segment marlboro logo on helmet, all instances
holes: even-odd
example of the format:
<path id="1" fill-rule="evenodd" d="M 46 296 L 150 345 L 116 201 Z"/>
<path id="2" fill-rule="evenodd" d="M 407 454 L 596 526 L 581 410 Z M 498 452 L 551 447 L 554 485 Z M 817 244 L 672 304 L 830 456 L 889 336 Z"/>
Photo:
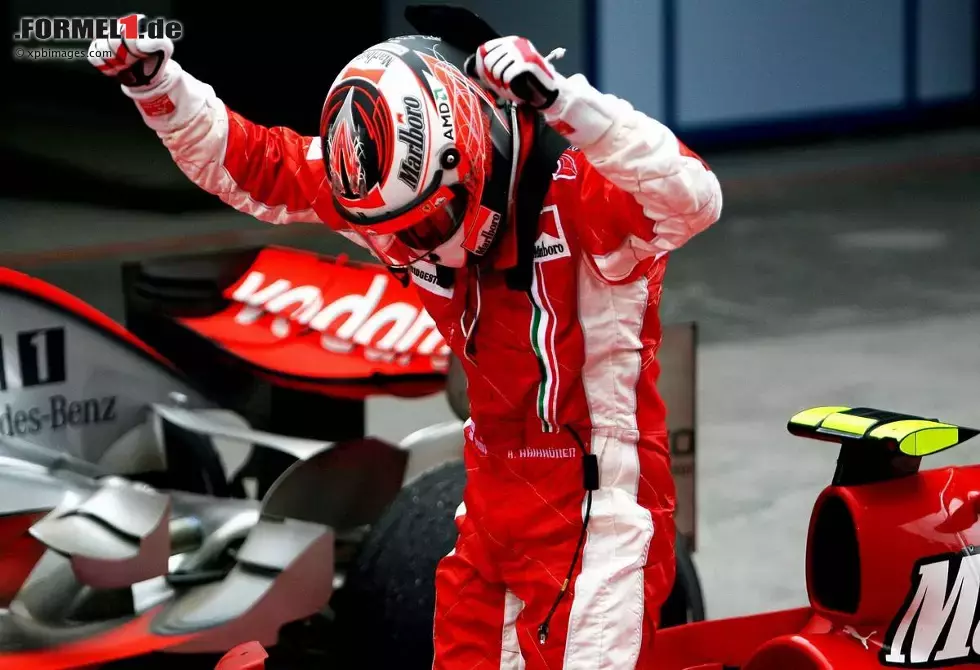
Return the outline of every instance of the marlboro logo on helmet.
<path id="1" fill-rule="evenodd" d="M 414 191 L 418 190 L 422 170 L 424 166 L 426 141 L 425 130 L 425 124 L 422 103 L 415 96 L 405 96 L 403 100 L 404 104 L 404 119 L 405 123 L 398 128 L 398 140 L 406 145 L 407 155 L 402 159 L 399 171 L 399 179 Z"/>

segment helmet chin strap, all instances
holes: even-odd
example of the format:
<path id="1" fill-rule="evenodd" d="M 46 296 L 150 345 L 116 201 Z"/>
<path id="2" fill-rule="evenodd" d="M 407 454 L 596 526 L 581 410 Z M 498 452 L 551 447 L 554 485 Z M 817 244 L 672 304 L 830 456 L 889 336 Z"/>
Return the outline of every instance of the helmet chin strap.
<path id="1" fill-rule="evenodd" d="M 456 269 L 479 265 L 487 258 L 494 256 L 507 232 L 509 215 L 513 209 L 523 133 L 519 129 L 524 122 L 515 105 L 508 104 L 502 108 L 503 115 L 491 114 L 492 149 L 490 178 L 485 185 L 480 205 L 498 217 L 495 230 L 490 231 L 493 237 L 482 253 L 474 252 L 475 245 L 483 236 L 483 229 L 475 234 L 462 225 L 455 231 L 451 238 L 428 253 L 421 259 L 446 268 Z M 488 217 L 485 228 L 494 225 Z M 468 233 L 477 240 L 467 239 Z"/>
<path id="2" fill-rule="evenodd" d="M 492 231 L 493 238 L 483 253 L 474 253 L 471 244 L 464 244 L 463 250 L 467 258 L 466 266 L 477 266 L 489 261 L 495 268 L 506 269 L 512 266 L 516 260 L 509 237 L 513 228 L 512 222 L 522 159 L 532 147 L 523 145 L 529 135 L 527 131 L 530 122 L 517 106 L 509 103 L 502 107 L 508 121 L 507 127 L 499 126 L 505 130 L 506 145 L 502 147 L 495 141 L 491 177 L 484 189 L 481 205 L 497 215 L 496 229 Z"/>
<path id="3" fill-rule="evenodd" d="M 510 215 L 514 208 L 516 193 L 516 186 L 518 178 L 518 172 L 521 160 L 522 140 L 523 135 L 521 126 L 522 118 L 516 105 L 510 104 L 509 109 L 511 120 L 511 132 L 512 142 L 510 162 L 509 181 L 507 192 L 507 206 L 506 213 L 503 224 L 509 223 Z"/>
<path id="4" fill-rule="evenodd" d="M 494 130 L 501 134 L 495 135 L 491 177 L 484 190 L 480 205 L 500 215 L 499 226 L 490 245 L 483 254 L 474 253 L 464 245 L 466 232 L 462 226 L 444 243 L 427 254 L 421 259 L 446 268 L 455 269 L 480 265 L 486 260 L 492 259 L 494 268 L 505 270 L 517 264 L 517 254 L 512 248 L 510 254 L 500 248 L 513 232 L 513 218 L 517 211 L 518 187 L 524 167 L 523 162 L 534 149 L 533 138 L 537 136 L 536 128 L 540 121 L 539 116 L 508 103 L 504 109 L 509 122 L 506 128 L 494 114 Z M 550 182 L 550 165 L 542 166 L 536 165 L 531 169 L 544 170 Z M 504 137 L 506 143 L 501 147 Z"/>

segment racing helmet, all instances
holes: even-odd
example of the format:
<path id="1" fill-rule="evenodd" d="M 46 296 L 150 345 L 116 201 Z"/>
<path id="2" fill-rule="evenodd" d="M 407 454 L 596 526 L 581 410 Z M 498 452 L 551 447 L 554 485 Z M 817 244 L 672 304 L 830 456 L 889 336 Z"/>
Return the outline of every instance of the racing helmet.
<path id="1" fill-rule="evenodd" d="M 512 106 L 500 105 L 482 88 L 462 72 L 467 54 L 434 37 L 405 35 L 377 44 L 354 58 L 333 82 L 321 113 L 320 129 L 324 160 L 335 209 L 378 259 L 390 267 L 402 268 L 424 258 L 448 267 L 461 267 L 490 251 L 506 216 L 511 188 L 516 115 Z"/>

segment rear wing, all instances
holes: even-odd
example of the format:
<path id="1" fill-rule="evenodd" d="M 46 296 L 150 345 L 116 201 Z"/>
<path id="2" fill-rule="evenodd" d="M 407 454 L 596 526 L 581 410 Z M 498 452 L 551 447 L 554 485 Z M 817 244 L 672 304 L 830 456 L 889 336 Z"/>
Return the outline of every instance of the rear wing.
<path id="1" fill-rule="evenodd" d="M 217 357 L 230 364 L 225 366 L 284 387 L 359 401 L 373 395 L 424 396 L 444 390 L 450 351 L 413 287 L 401 283 L 382 266 L 280 247 L 267 247 L 193 256 L 149 260 L 123 268 L 127 299 L 127 321 L 129 328 L 197 378 L 215 378 L 210 360 Z M 228 377 L 228 369 L 221 370 L 221 376 Z"/>
<path id="2" fill-rule="evenodd" d="M 978 430 L 941 422 L 935 419 L 869 408 L 853 408 L 838 406 L 809 408 L 793 416 L 788 423 L 789 432 L 797 436 L 840 443 L 844 441 L 883 446 L 908 456 L 919 457 L 930 455 L 956 446 L 980 434 Z"/>

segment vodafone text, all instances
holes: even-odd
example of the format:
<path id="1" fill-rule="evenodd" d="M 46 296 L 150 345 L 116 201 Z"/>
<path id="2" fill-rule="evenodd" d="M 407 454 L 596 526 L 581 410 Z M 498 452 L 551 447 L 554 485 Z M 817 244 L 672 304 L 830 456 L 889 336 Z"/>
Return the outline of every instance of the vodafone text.
<path id="1" fill-rule="evenodd" d="M 365 346 L 365 356 L 370 359 L 407 364 L 414 353 L 439 357 L 448 356 L 449 349 L 428 313 L 408 303 L 395 302 L 380 306 L 390 279 L 383 275 L 375 276 L 367 292 L 363 295 L 349 294 L 326 304 L 319 286 L 294 284 L 284 279 L 268 280 L 262 272 L 251 271 L 232 295 L 234 300 L 245 305 L 235 316 L 235 321 L 243 325 L 255 323 L 263 314 L 284 315 L 274 319 L 271 328 L 276 337 L 287 337 L 291 331 L 291 322 L 321 333 L 321 345 L 332 352 L 347 353 L 356 345 Z M 330 328 L 342 320 L 340 327 Z"/>

